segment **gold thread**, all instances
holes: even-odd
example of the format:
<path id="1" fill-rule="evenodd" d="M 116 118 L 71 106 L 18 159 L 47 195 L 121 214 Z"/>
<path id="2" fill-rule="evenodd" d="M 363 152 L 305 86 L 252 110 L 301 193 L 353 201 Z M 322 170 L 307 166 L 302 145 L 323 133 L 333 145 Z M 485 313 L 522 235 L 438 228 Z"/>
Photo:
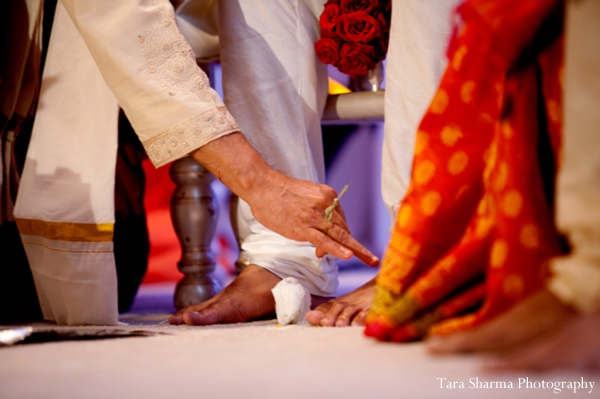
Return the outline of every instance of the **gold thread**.
<path id="1" fill-rule="evenodd" d="M 326 209 L 324 214 L 325 220 L 325 224 L 323 229 L 323 233 L 326 234 L 328 230 L 329 224 L 332 220 L 333 212 L 342 196 L 344 195 L 347 190 L 349 186 L 348 184 L 343 187 L 338 197 L 334 198 L 334 200 L 332 204 L 327 208 Z"/>
<path id="2" fill-rule="evenodd" d="M 35 219 L 26 219 L 16 218 L 18 228 L 21 235 L 36 236 L 41 236 L 51 240 L 75 242 L 112 242 L 114 231 L 114 223 L 97 223 L 99 224 L 87 223 L 53 222 Z"/>

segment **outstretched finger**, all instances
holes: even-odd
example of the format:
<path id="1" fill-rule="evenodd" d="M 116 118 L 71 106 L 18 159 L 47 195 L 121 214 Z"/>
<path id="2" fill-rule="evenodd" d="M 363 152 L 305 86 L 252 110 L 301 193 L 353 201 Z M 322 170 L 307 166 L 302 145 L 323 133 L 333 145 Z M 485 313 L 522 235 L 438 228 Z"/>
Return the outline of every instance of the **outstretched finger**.
<path id="1" fill-rule="evenodd" d="M 370 266 L 375 266 L 379 263 L 379 259 L 372 253 L 351 236 L 348 230 L 343 228 L 336 224 L 331 224 L 327 231 L 327 235 L 340 244 L 351 251 L 358 258 L 366 264 Z"/>
<path id="2" fill-rule="evenodd" d="M 340 226 L 350 234 L 350 229 L 346 221 L 344 212 L 341 206 L 338 205 L 333 212 L 331 221 L 325 221 L 324 232 L 326 233 L 330 225 L 337 224 Z M 321 258 L 328 254 L 324 250 L 320 248 L 315 248 L 315 254 L 317 258 Z"/>
<path id="3" fill-rule="evenodd" d="M 310 229 L 307 239 L 312 244 L 316 247 L 316 252 L 317 256 L 320 254 L 326 254 L 328 253 L 345 260 L 351 259 L 353 253 L 350 249 L 333 240 L 321 231 L 316 229 Z"/>
<path id="4" fill-rule="evenodd" d="M 342 209 L 339 206 L 334 210 L 331 221 L 327 224 L 331 225 L 336 224 L 349 233 L 347 234 L 351 234 L 349 226 L 348 226 Z"/>

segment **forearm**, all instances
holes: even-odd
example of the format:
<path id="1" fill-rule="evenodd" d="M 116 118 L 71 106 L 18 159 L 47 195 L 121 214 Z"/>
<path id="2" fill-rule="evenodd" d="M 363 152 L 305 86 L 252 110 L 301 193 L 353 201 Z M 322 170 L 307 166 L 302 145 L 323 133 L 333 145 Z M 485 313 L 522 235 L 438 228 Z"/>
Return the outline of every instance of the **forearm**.
<path id="1" fill-rule="evenodd" d="M 282 176 L 268 165 L 261 156 L 248 142 L 240 131 L 219 138 L 189 154 L 241 198 L 251 204 L 256 197 L 269 191 L 273 185 L 277 185 Z"/>
<path id="2" fill-rule="evenodd" d="M 241 133 L 237 132 L 217 139 L 190 154 L 200 163 L 249 204 L 255 218 L 266 227 L 288 238 L 300 241 L 309 241 L 318 248 L 320 254 L 330 253 L 347 260 L 354 254 L 367 264 L 374 265 L 378 263 L 378 259 L 370 252 L 351 237 L 341 208 L 335 210 L 327 235 L 323 231 L 325 224 L 325 211 L 333 202 L 337 194 L 330 187 L 312 182 L 293 179 L 271 168 L 256 150 L 252 147 Z"/>

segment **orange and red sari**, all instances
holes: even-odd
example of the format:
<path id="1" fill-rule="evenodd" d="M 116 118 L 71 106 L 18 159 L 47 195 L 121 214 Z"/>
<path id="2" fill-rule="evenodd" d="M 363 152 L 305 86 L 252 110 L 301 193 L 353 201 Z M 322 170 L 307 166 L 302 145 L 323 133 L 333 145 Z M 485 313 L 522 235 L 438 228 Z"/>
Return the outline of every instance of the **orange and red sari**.
<path id="1" fill-rule="evenodd" d="M 469 0 L 458 9 L 464 23 L 449 47 L 449 63 L 436 94 L 421 124 L 417 135 L 411 185 L 399 211 L 391 241 L 384 257 L 377 281 L 376 293 L 367 322 L 366 334 L 380 339 L 400 342 L 420 337 L 429 333 L 447 333 L 473 327 L 496 316 L 543 287 L 548 276 L 546 262 L 563 251 L 553 221 L 553 183 L 557 165 L 561 131 L 562 2 L 557 0 L 531 0 L 520 2 L 497 0 Z"/>

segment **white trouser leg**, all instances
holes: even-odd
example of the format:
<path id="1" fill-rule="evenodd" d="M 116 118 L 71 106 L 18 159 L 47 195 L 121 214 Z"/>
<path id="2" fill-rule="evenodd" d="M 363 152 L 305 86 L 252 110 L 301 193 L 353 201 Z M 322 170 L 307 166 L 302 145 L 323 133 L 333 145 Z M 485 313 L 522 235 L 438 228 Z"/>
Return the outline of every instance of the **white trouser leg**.
<path id="1" fill-rule="evenodd" d="M 219 33 L 225 102 L 247 138 L 272 167 L 288 175 L 299 179 L 324 182 L 324 167 L 320 121 L 327 94 L 327 68 L 317 60 L 313 45 L 319 36 L 318 18 L 323 8 L 324 0 L 220 0 L 219 5 Z M 313 295 L 332 295 L 337 285 L 337 267 L 330 258 L 317 259 L 312 244 L 289 240 L 264 227 L 254 219 L 246 202 L 240 200 L 238 215 L 243 250 L 249 262 L 265 268 L 281 277 L 295 276 Z"/>
<path id="2" fill-rule="evenodd" d="M 596 39 L 600 33 L 600 3 L 593 0 L 567 2 L 567 14 L 565 28 L 564 127 L 561 164 L 557 181 L 556 206 L 556 224 L 568 238 L 572 248 L 568 256 L 552 259 L 551 266 L 553 277 L 549 283 L 549 289 L 560 299 L 583 313 L 600 311 L 600 209 L 598 205 L 600 201 L 600 146 L 598 142 L 598 132 L 600 124 L 600 43 Z"/>
<path id="3" fill-rule="evenodd" d="M 385 121 L 382 161 L 382 196 L 394 222 L 399 206 L 409 186 L 416 132 L 423 116 L 437 88 L 446 64 L 446 51 L 453 27 L 452 16 L 454 9 L 462 0 L 393 0 L 390 42 L 386 68 Z"/>

